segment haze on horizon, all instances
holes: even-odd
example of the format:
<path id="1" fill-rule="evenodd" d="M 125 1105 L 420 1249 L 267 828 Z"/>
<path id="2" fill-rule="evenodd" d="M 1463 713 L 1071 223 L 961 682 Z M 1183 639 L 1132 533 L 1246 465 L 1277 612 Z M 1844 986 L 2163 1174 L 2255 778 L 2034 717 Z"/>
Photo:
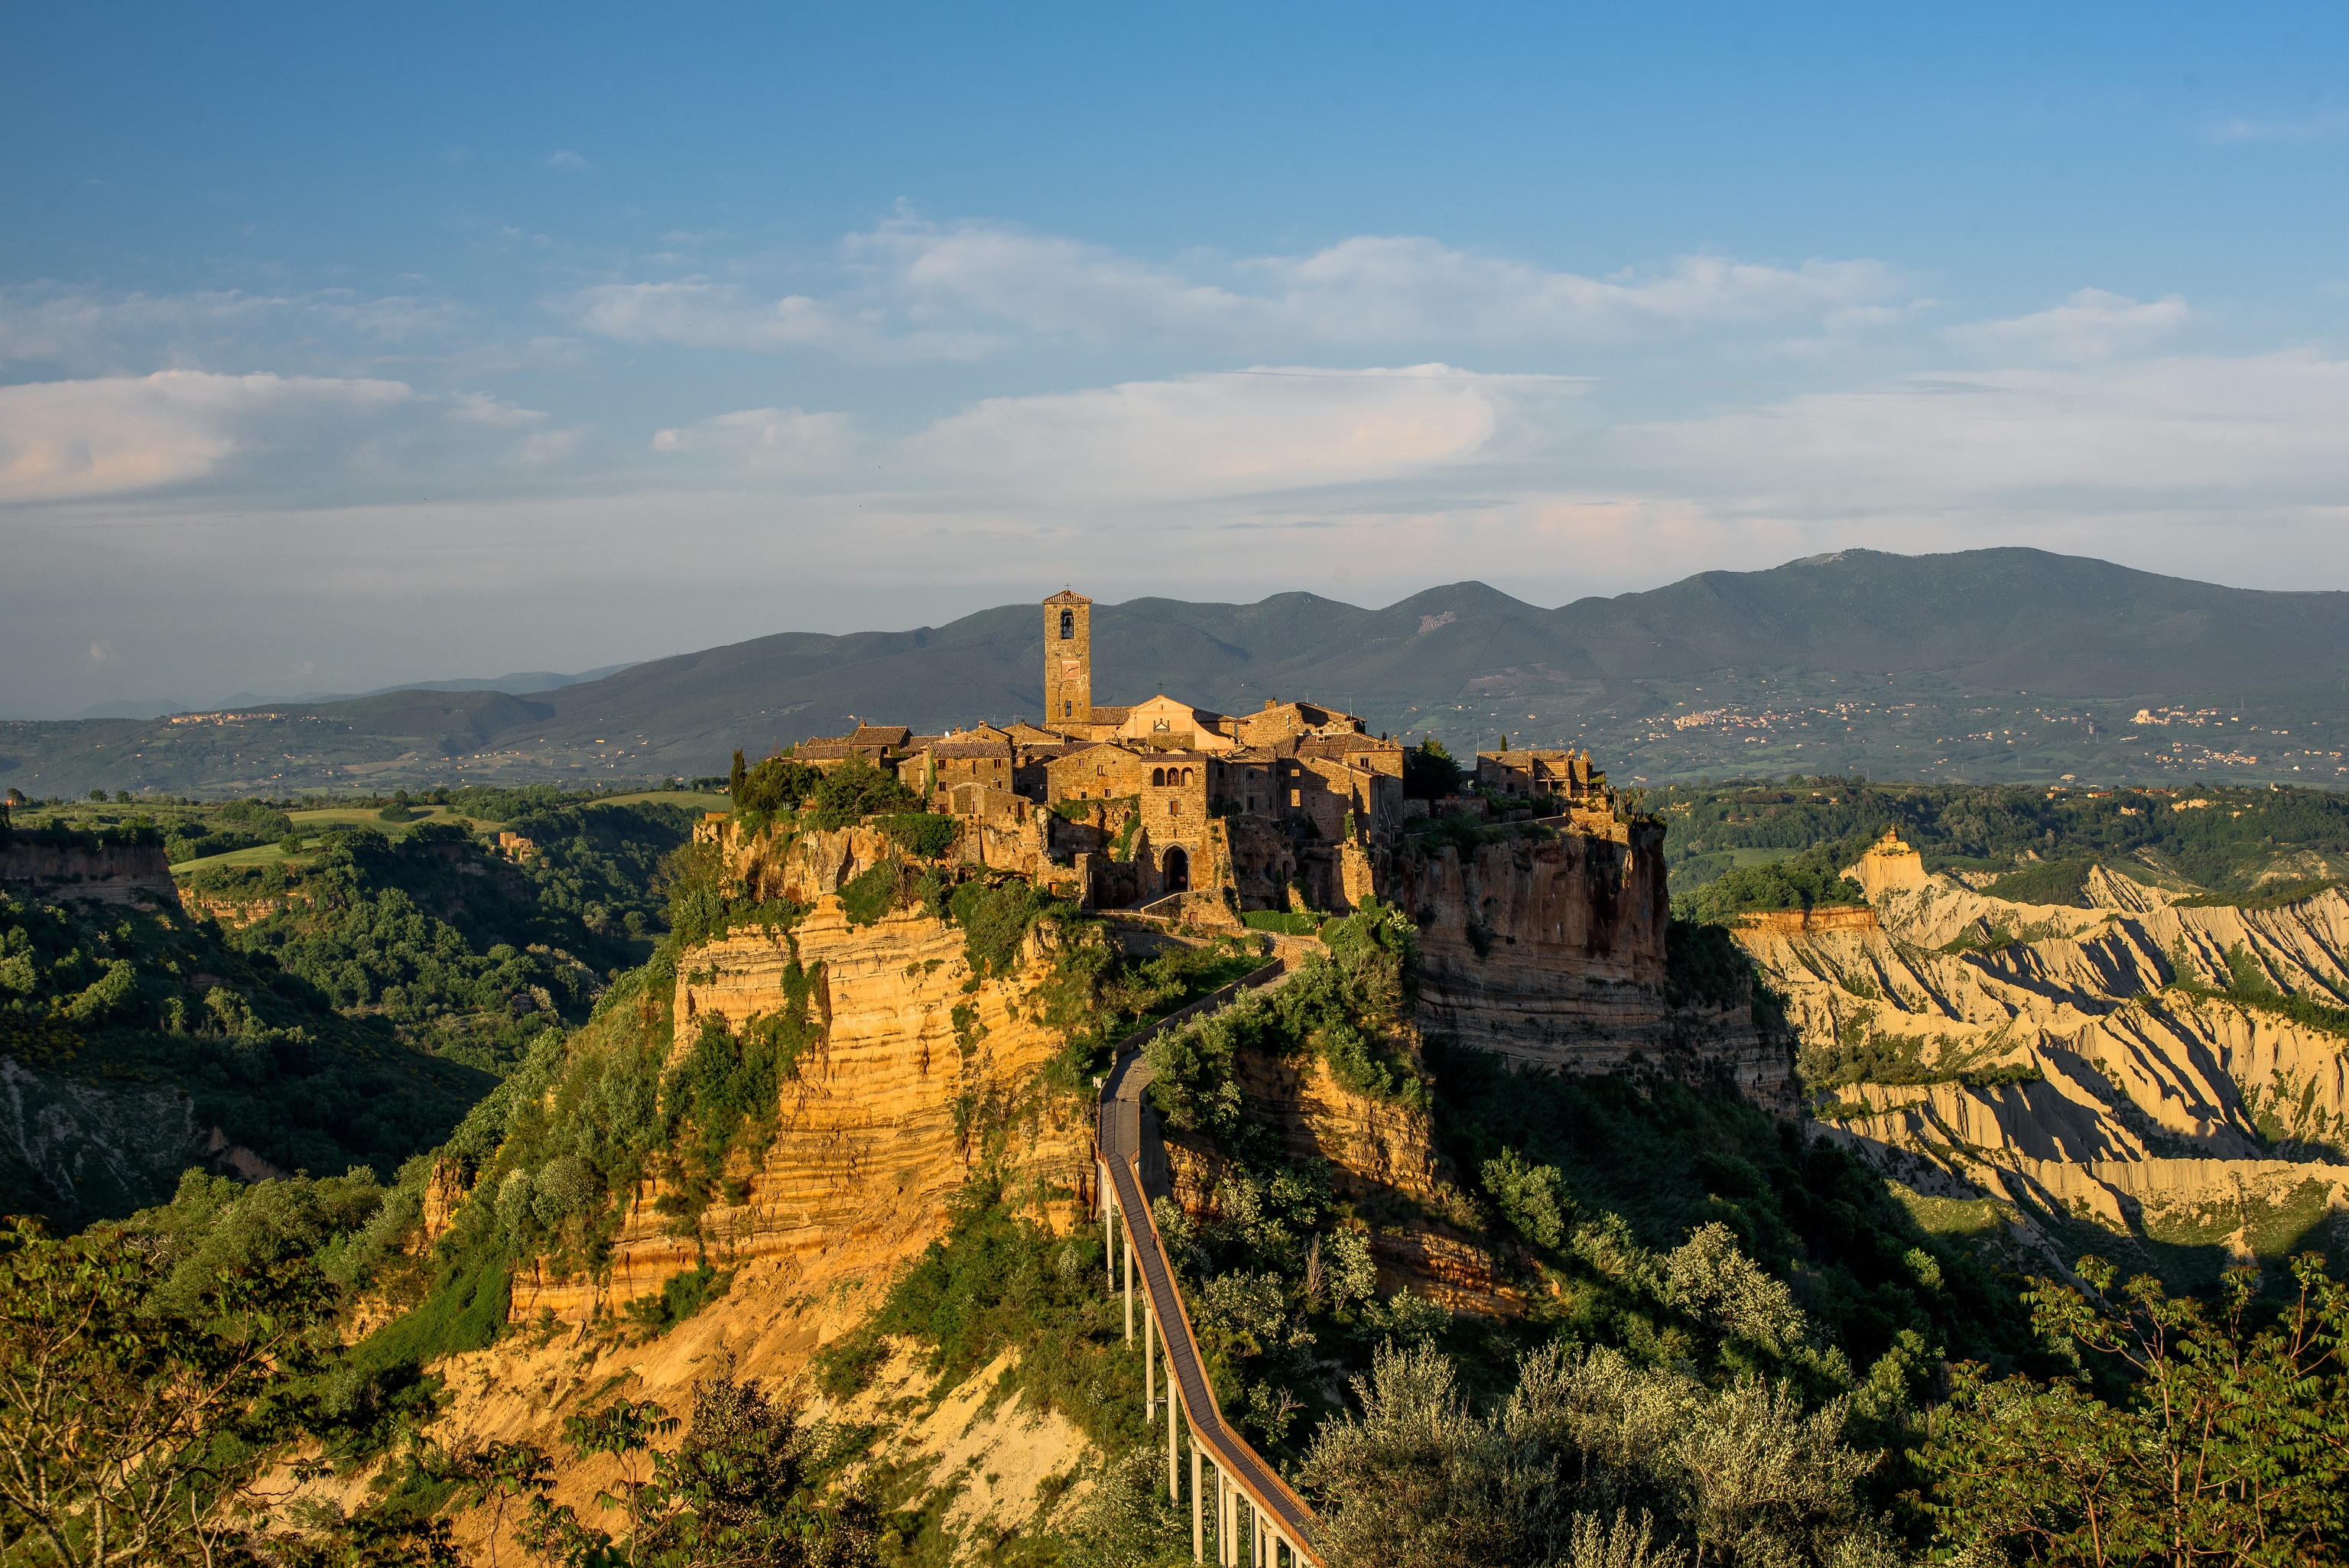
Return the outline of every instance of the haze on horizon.
<path id="1" fill-rule="evenodd" d="M 1092 596 L 1247 601 L 1295 588 L 1371 606 L 1470 577 L 1543 605 L 1857 545 L 1909 552 L 2019 543 L 2248 588 L 2349 587 L 2349 263 L 2337 189 L 2349 140 L 2349 16 L 2313 5 L 1804 12 L 1188 8 L 1154 16 L 1067 7 L 873 11 L 414 6 L 367 15 L 264 5 L 217 15 L 147 4 L 13 14 L 0 48 L 0 712 L 44 717 L 114 701 L 370 689 L 405 680 L 593 667 L 790 630 L 911 627 L 1078 583 Z"/>

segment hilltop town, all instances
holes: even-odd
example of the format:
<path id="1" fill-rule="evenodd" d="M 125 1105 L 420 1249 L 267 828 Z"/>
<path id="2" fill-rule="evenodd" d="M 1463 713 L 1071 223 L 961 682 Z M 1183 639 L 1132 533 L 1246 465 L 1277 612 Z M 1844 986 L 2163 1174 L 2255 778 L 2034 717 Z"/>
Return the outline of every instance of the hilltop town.
<path id="1" fill-rule="evenodd" d="M 1587 754 L 1556 748 L 1480 751 L 1459 795 L 1433 801 L 1405 796 L 1405 747 L 1351 715 L 1316 701 L 1266 699 L 1260 711 L 1229 716 L 1160 693 L 1127 706 L 1093 701 L 1090 598 L 1066 590 L 1042 601 L 1044 718 L 921 735 L 904 726 L 864 724 L 847 735 L 807 739 L 791 749 L 794 759 L 827 772 L 855 759 L 886 770 L 964 827 L 957 852 L 964 859 L 1061 888 L 1091 910 L 1142 908 L 1208 924 L 1236 923 L 1246 912 L 1305 906 L 1342 913 L 1383 892 L 1381 855 L 1413 820 L 1462 813 L 1537 820 L 1601 837 L 1623 838 L 1611 790 Z"/>

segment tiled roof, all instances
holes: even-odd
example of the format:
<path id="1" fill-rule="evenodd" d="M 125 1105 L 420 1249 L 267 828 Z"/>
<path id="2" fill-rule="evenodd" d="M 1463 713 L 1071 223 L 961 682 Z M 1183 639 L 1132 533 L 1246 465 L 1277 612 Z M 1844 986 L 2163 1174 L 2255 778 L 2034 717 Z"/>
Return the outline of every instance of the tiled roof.
<path id="1" fill-rule="evenodd" d="M 857 729 L 845 738 L 858 745 L 881 745 L 894 747 L 905 745 L 913 733 L 907 726 L 875 726 L 860 724 Z"/>
<path id="2" fill-rule="evenodd" d="M 1065 589 L 1041 601 L 1045 604 L 1090 604 L 1093 601 L 1070 589 Z"/>

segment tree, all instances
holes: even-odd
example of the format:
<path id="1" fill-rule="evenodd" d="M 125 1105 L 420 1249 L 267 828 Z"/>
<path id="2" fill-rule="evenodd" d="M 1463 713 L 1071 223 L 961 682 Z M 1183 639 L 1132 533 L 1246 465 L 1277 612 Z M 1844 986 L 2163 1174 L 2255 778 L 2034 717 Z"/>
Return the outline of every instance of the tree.
<path id="1" fill-rule="evenodd" d="M 1464 770 L 1438 740 L 1429 736 L 1415 748 L 1403 753 L 1404 790 L 1406 797 L 1432 800 L 1457 793 Z"/>
<path id="2" fill-rule="evenodd" d="M 578 1458 L 605 1453 L 623 1461 L 623 1480 L 598 1501 L 626 1514 L 627 1531 L 623 1542 L 582 1524 L 568 1505 L 554 1504 L 539 1489 L 518 1536 L 544 1563 L 583 1568 L 864 1568 L 877 1562 L 878 1514 L 868 1492 L 826 1497 L 820 1470 L 828 1438 L 823 1429 L 802 1426 L 795 1408 L 774 1403 L 758 1385 L 721 1375 L 695 1384 L 692 1422 L 674 1452 L 655 1453 L 652 1442 L 679 1425 L 658 1404 L 620 1401 L 598 1413 L 566 1419 L 564 1435 Z"/>
<path id="3" fill-rule="evenodd" d="M 185 1311 L 150 1301 L 146 1287 L 154 1264 L 135 1239 L 105 1230 L 61 1240 L 20 1219 L 0 1234 L 0 1522 L 14 1562 L 92 1568 L 205 1562 L 250 1537 L 269 1501 L 253 1489 L 267 1445 L 291 1435 L 305 1406 L 299 1389 L 317 1366 L 334 1301 L 332 1286 L 306 1258 L 226 1265 L 207 1280 Z"/>
<path id="4" fill-rule="evenodd" d="M 2322 1254 L 2303 1253 L 2290 1262 L 2299 1294 L 2262 1326 L 2257 1269 L 2229 1270 L 2216 1305 L 2170 1297 L 2158 1279 L 2138 1274 L 2116 1293 L 2116 1268 L 2092 1255 L 2076 1265 L 2087 1293 L 2042 1279 L 2029 1295 L 2040 1335 L 2089 1361 L 2076 1377 L 2041 1384 L 2021 1375 L 1992 1382 L 1978 1363 L 1953 1368 L 1951 1395 L 1920 1458 L 1935 1484 L 1922 1502 L 1946 1541 L 2058 1564 L 2337 1564 L 2349 1556 L 2349 1376 L 2342 1348 L 2349 1323 L 2349 1288 L 2328 1275 Z M 2110 1402 L 2095 1395 L 2095 1360 L 2119 1383 Z"/>
<path id="5" fill-rule="evenodd" d="M 743 793 L 747 774 L 744 754 L 740 748 L 736 748 L 733 753 L 729 789 L 739 810 L 743 804 Z"/>

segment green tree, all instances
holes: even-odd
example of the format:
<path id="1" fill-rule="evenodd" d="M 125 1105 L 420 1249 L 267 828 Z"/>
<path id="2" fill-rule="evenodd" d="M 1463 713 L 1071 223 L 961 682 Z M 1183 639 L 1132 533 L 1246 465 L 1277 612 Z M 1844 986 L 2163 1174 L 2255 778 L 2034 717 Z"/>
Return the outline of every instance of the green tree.
<path id="1" fill-rule="evenodd" d="M 1995 1381 L 1975 1362 L 1953 1368 L 1951 1397 L 1920 1458 L 1933 1485 L 1922 1502 L 1946 1542 L 2053 1564 L 2321 1564 L 2349 1559 L 2349 1377 L 2342 1349 L 2349 1321 L 2349 1288 L 2328 1275 L 2322 1254 L 2303 1253 L 2290 1262 L 2298 1294 L 2271 1322 L 2261 1326 L 2257 1269 L 2229 1270 L 2215 1305 L 2169 1295 L 2158 1279 L 2138 1274 L 2116 1292 L 2116 1268 L 2093 1256 L 2076 1265 L 2087 1293 L 2043 1279 L 2029 1295 L 2039 1333 L 2085 1358 L 2079 1377 L 2041 1384 L 2020 1375 Z M 2117 1379 L 2110 1400 L 2097 1397 L 2095 1369 Z"/>
<path id="2" fill-rule="evenodd" d="M 1403 752 L 1403 778 L 1406 797 L 1432 800 L 1457 793 L 1465 770 L 1436 738 L 1428 737 L 1415 748 Z"/>
<path id="3" fill-rule="evenodd" d="M 181 1309 L 151 1302 L 146 1290 L 154 1261 L 135 1240 L 107 1229 L 61 1240 L 20 1219 L 0 1234 L 0 1521 L 9 1563 L 91 1568 L 213 1562 L 252 1539 L 270 1501 L 255 1486 L 269 1445 L 292 1436 L 305 1408 L 302 1389 L 318 1367 L 336 1295 L 307 1258 L 223 1264 Z"/>
<path id="4" fill-rule="evenodd" d="M 564 1436 L 576 1456 L 608 1455 L 621 1460 L 625 1476 L 598 1501 L 627 1516 L 627 1532 L 621 1542 L 580 1522 L 571 1508 L 553 1503 L 532 1480 L 522 1487 L 534 1491 L 519 1539 L 541 1562 L 574 1568 L 864 1568 L 877 1562 L 878 1514 L 869 1491 L 826 1492 L 823 1472 L 832 1455 L 829 1430 L 802 1424 L 796 1407 L 776 1404 L 758 1385 L 722 1375 L 695 1384 L 692 1421 L 674 1451 L 654 1452 L 653 1442 L 680 1425 L 657 1404 L 621 1401 L 593 1416 L 574 1416 L 565 1422 Z M 518 1474 L 537 1476 L 544 1456 L 529 1449 L 514 1467 Z"/>

